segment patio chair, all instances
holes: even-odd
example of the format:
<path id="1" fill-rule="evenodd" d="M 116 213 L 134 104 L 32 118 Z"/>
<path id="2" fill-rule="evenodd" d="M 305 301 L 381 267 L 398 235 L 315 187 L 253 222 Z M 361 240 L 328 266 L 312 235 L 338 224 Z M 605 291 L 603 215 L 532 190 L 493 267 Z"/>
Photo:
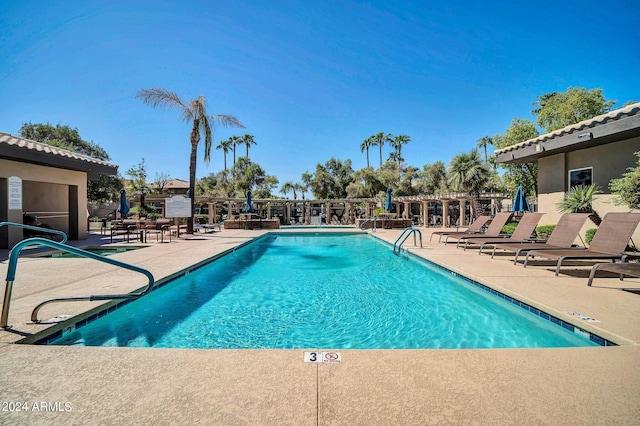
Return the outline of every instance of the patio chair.
<path id="1" fill-rule="evenodd" d="M 607 213 L 604 217 L 588 249 L 544 250 L 532 250 L 528 252 L 523 266 L 526 267 L 530 257 L 540 257 L 553 260 L 557 260 L 555 275 L 558 276 L 562 264 L 566 259 L 573 260 L 586 260 L 609 259 L 614 262 L 618 259 L 623 263 L 629 255 L 624 252 L 628 243 L 640 220 L 640 213 Z"/>
<path id="2" fill-rule="evenodd" d="M 465 231 L 436 231 L 431 234 L 430 241 L 434 235 L 439 235 L 439 239 L 438 242 L 441 242 L 442 235 L 443 236 L 454 234 L 469 234 L 482 233 L 482 229 L 487 223 L 491 218 L 490 216 L 480 216 L 474 220 L 468 227 Z"/>
<path id="3" fill-rule="evenodd" d="M 467 240 L 465 239 L 477 237 L 481 238 L 492 237 L 496 237 L 500 236 L 501 231 L 504 226 L 511 217 L 513 213 L 509 212 L 502 212 L 496 214 L 491 221 L 491 222 L 485 231 L 482 235 L 471 235 L 463 233 L 459 233 L 447 235 L 445 239 L 445 244 L 448 243 L 449 237 L 457 240 L 456 246 L 459 247 L 460 243 Z"/>
<path id="4" fill-rule="evenodd" d="M 531 251 L 529 250 L 544 249 L 549 250 L 568 249 L 574 246 L 574 242 L 578 236 L 581 229 L 588 218 L 589 214 L 583 213 L 567 213 L 562 215 L 560 219 L 549 237 L 546 241 L 534 240 L 529 242 L 511 243 L 498 243 L 493 245 L 493 250 L 491 255 L 492 259 L 498 249 L 510 252 L 515 252 L 514 265 L 516 264 L 521 253 Z"/>
<path id="5" fill-rule="evenodd" d="M 113 243 L 113 237 L 116 236 L 121 235 L 125 237 L 126 242 L 130 242 L 131 235 L 134 235 L 135 239 L 140 237 L 135 235 L 138 234 L 137 227 L 138 229 L 138 224 L 137 220 L 133 219 L 125 219 L 118 221 L 113 221 L 111 230 L 110 235 L 110 243 Z"/>
<path id="6" fill-rule="evenodd" d="M 504 237 L 489 237 L 475 236 L 465 239 L 464 251 L 465 249 L 465 252 L 469 245 L 479 246 L 479 254 L 481 253 L 485 245 L 491 245 L 507 241 L 510 242 L 522 242 L 531 239 L 536 227 L 544 213 L 538 213 L 526 212 L 517 225 L 514 231 L 510 236 Z"/>
<path id="7" fill-rule="evenodd" d="M 633 263 L 621 262 L 619 263 L 599 263 L 593 266 L 591 270 L 588 282 L 588 286 L 592 286 L 592 282 L 596 275 L 597 271 L 604 271 L 611 272 L 619 274 L 619 278 L 622 282 L 624 275 L 628 275 L 636 277 L 640 277 L 640 263 Z"/>

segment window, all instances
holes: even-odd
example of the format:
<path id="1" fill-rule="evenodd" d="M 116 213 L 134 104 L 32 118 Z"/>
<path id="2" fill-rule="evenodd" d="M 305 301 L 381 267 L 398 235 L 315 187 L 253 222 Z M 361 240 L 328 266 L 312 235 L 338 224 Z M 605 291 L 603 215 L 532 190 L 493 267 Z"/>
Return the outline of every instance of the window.
<path id="1" fill-rule="evenodd" d="M 569 189 L 576 186 L 587 186 L 593 184 L 593 170 L 592 166 L 587 168 L 569 170 Z"/>

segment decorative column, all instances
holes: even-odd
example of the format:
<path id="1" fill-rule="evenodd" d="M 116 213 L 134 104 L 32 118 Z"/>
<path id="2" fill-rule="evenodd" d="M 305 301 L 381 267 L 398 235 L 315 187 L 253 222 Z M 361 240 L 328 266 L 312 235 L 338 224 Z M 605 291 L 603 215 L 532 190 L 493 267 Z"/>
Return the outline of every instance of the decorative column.
<path id="1" fill-rule="evenodd" d="M 465 226 L 467 225 L 466 218 L 466 200 L 462 198 L 459 202 L 460 206 L 460 221 L 459 219 L 460 226 Z"/>
<path id="2" fill-rule="evenodd" d="M 442 215 L 443 225 L 444 227 L 448 227 L 450 226 L 449 213 L 449 200 L 443 200 L 442 203 L 443 207 L 442 208 Z"/>
<path id="3" fill-rule="evenodd" d="M 214 202 L 209 202 L 207 203 L 208 209 L 208 224 L 212 225 L 215 221 L 216 215 L 216 203 Z"/>
<path id="4" fill-rule="evenodd" d="M 428 205 L 429 201 L 427 200 L 422 200 L 420 203 L 420 214 L 422 218 L 423 226 L 428 228 L 429 224 L 428 209 Z"/>

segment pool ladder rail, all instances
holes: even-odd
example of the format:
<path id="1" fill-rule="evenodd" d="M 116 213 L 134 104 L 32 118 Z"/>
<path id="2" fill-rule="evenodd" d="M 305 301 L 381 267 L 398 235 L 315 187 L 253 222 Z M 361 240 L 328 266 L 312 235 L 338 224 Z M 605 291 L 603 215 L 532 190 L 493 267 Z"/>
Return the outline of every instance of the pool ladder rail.
<path id="1" fill-rule="evenodd" d="M 6 284 L 2 310 L 0 318 L 0 327 L 6 329 L 13 327 L 8 324 L 8 319 L 11 295 L 16 273 L 18 257 L 21 250 L 29 246 L 35 245 L 49 247 L 74 254 L 81 257 L 84 257 L 102 262 L 143 274 L 148 278 L 148 284 L 142 291 L 123 294 L 81 296 L 49 299 L 41 303 L 35 307 L 31 315 L 31 321 L 35 323 L 42 323 L 38 318 L 38 313 L 41 308 L 49 303 L 73 301 L 94 301 L 105 300 L 134 299 L 143 296 L 151 291 L 154 287 L 154 278 L 150 271 L 143 268 L 74 247 L 66 244 L 53 241 L 39 237 L 33 237 L 22 241 L 16 244 L 11 250 L 9 254 L 9 262 L 6 279 Z M 1 222 L 0 225 L 15 225 L 9 222 Z M 63 238 L 66 242 L 66 233 Z"/>
<path id="2" fill-rule="evenodd" d="M 394 254 L 399 254 L 401 249 L 402 244 L 403 244 L 411 234 L 414 238 L 414 246 L 417 246 L 416 233 L 419 235 L 420 241 L 420 248 L 423 248 L 422 241 L 422 235 L 420 230 L 416 228 L 412 227 L 408 227 L 403 230 L 399 237 L 395 241 L 393 246 L 393 250 Z"/>
<path id="3" fill-rule="evenodd" d="M 372 232 L 376 232 L 376 226 L 377 218 L 378 217 L 374 216 L 367 219 L 360 224 L 360 229 L 364 231 L 364 226 L 366 223 L 373 222 L 373 224 L 372 229 L 371 227 Z"/>

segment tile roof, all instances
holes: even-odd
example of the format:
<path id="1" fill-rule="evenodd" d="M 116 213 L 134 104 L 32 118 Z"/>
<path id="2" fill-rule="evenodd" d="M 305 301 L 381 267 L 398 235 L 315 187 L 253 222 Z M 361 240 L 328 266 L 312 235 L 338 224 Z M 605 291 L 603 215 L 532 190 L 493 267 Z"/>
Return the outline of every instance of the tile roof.
<path id="1" fill-rule="evenodd" d="M 50 145 L 23 138 L 6 133 L 0 131 L 0 158 L 50 166 L 90 172 L 95 172 L 107 174 L 116 174 L 118 166 L 111 163 Z M 114 173 L 107 173 L 112 170 Z"/>
<path id="2" fill-rule="evenodd" d="M 566 136 L 578 134 L 577 138 L 586 141 L 606 135 L 596 135 L 590 130 L 613 123 L 622 121 L 629 118 L 634 118 L 633 122 L 629 123 L 630 127 L 635 128 L 639 127 L 635 119 L 640 117 L 640 101 L 623 108 L 617 109 L 609 112 L 565 127 L 508 147 L 496 150 L 495 153 L 500 163 L 503 156 L 507 153 L 530 148 L 534 148 L 544 142 L 548 142 L 562 138 Z M 612 130 L 607 136 L 617 131 L 621 131 L 620 127 Z M 573 144 L 577 143 L 574 140 Z"/>

